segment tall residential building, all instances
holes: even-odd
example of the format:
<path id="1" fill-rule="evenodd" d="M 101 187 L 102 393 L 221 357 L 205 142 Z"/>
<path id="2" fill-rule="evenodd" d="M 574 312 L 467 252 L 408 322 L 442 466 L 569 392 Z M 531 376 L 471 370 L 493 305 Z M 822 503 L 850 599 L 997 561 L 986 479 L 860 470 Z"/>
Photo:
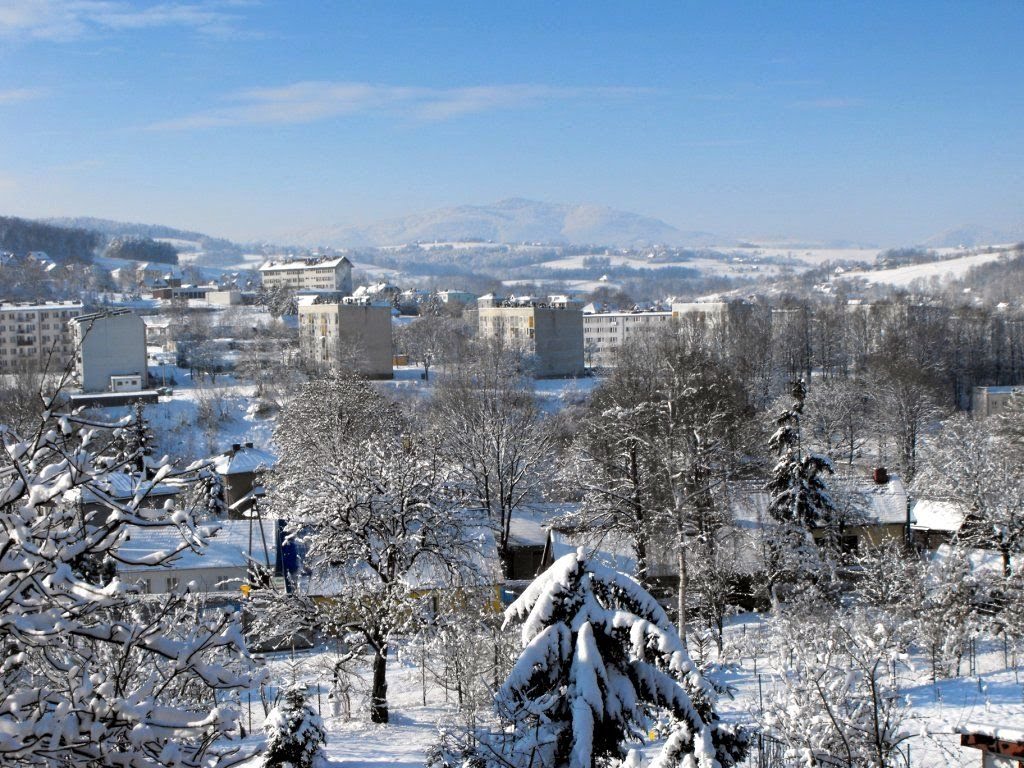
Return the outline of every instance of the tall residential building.
<path id="1" fill-rule="evenodd" d="M 265 288 L 283 287 L 295 290 L 330 291 L 348 295 L 352 293 L 352 264 L 345 256 L 329 259 L 310 259 L 275 262 L 270 261 L 259 268 Z"/>
<path id="2" fill-rule="evenodd" d="M 613 312 L 583 313 L 583 327 L 585 358 L 588 366 L 603 366 L 614 365 L 616 351 L 630 339 L 641 333 L 654 331 L 668 327 L 673 315 L 672 311 L 637 311 L 633 312 Z"/>
<path id="3" fill-rule="evenodd" d="M 142 318 L 125 309 L 82 315 L 69 321 L 76 350 L 76 369 L 79 385 L 83 392 L 122 392 L 139 391 L 148 385 L 146 334 L 145 324 Z"/>
<path id="4" fill-rule="evenodd" d="M 368 378 L 393 378 L 392 308 L 389 303 L 348 298 L 340 302 L 326 303 L 299 302 L 298 313 L 301 349 L 306 360 L 317 366 L 342 371 L 352 371 Z"/>
<path id="5" fill-rule="evenodd" d="M 49 363 L 51 369 L 61 370 L 71 359 L 74 353 L 74 342 L 67 324 L 69 320 L 82 314 L 83 306 L 80 302 L 35 303 L 0 303 L 0 371 L 10 372 L 33 368 Z"/>
<path id="6" fill-rule="evenodd" d="M 544 301 L 532 298 L 505 298 L 489 295 L 478 299 L 478 332 L 482 338 L 497 339 L 506 344 L 518 347 L 535 358 L 537 377 L 548 378 L 577 376 L 585 374 L 583 316 L 580 303 L 562 296 L 553 296 Z"/>

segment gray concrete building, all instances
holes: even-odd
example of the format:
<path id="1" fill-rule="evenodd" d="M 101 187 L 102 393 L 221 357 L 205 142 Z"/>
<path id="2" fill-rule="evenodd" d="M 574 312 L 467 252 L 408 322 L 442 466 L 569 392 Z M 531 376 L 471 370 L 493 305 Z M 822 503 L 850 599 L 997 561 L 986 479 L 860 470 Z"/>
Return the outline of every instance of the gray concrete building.
<path id="1" fill-rule="evenodd" d="M 388 303 L 348 298 L 339 302 L 321 303 L 300 301 L 298 311 L 300 342 L 304 358 L 315 366 L 342 371 L 351 371 L 368 378 L 393 378 L 392 306 Z"/>
<path id="2" fill-rule="evenodd" d="M 48 303 L 0 303 L 0 372 L 13 372 L 38 368 L 49 363 L 51 369 L 60 370 L 72 359 L 74 352 L 74 341 L 68 325 L 69 320 L 83 313 L 82 303 L 69 301 Z"/>
<path id="3" fill-rule="evenodd" d="M 352 264 L 345 256 L 331 259 L 315 259 L 270 261 L 259 268 L 263 284 L 267 289 L 281 287 L 293 290 L 331 291 L 347 295 L 352 294 Z"/>
<path id="4" fill-rule="evenodd" d="M 83 392 L 119 392 L 138 391 L 148 386 L 145 322 L 140 317 L 124 309 L 78 316 L 69 322 L 76 349 L 76 371 L 79 385 Z"/>
<path id="5" fill-rule="evenodd" d="M 482 338 L 496 339 L 505 344 L 522 349 L 525 353 L 534 357 L 536 377 L 552 378 L 577 376 L 585 374 L 583 315 L 580 302 L 561 296 L 554 296 L 541 300 L 530 297 L 506 298 L 489 295 L 480 298 L 477 303 L 478 331 Z"/>

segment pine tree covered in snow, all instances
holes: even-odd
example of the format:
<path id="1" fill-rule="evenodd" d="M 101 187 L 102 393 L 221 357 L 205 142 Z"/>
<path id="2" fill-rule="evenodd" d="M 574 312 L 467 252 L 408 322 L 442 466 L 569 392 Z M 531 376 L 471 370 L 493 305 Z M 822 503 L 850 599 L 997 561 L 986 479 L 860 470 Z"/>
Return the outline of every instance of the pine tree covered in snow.
<path id="1" fill-rule="evenodd" d="M 657 714 L 669 719 L 669 737 L 653 765 L 725 768 L 736 764 L 746 753 L 746 735 L 721 723 L 715 711 L 716 691 L 697 669 L 662 607 L 634 580 L 586 558 L 582 550 L 559 559 L 506 610 L 506 622 L 520 622 L 523 651 L 496 697 L 497 714 L 510 724 L 511 740 L 496 738 L 484 743 L 478 754 L 500 754 L 499 764 L 537 768 L 590 768 L 617 765 L 627 757 L 627 745 L 642 742 Z"/>
<path id="2" fill-rule="evenodd" d="M 796 524 L 808 530 L 830 524 L 834 506 L 822 476 L 835 472 L 829 457 L 803 450 L 801 442 L 801 419 L 807 392 L 804 380 L 795 380 L 792 385 L 793 404 L 776 419 L 777 430 L 769 439 L 769 447 L 777 454 L 778 459 L 766 487 L 771 496 L 768 510 L 772 517 L 783 523 Z"/>
<path id="3" fill-rule="evenodd" d="M 107 476 L 134 464 L 139 452 L 124 456 L 121 463 L 110 461 L 110 445 L 101 442 L 117 425 L 85 423 L 80 417 L 54 415 L 47 409 L 34 433 L 24 438 L 0 425 L 3 449 L 0 453 L 0 646 L 5 650 L 0 675 L 0 764 L 19 766 L 99 765 L 132 768 L 159 766 L 209 768 L 238 760 L 239 749 L 224 738 L 237 729 L 238 710 L 215 702 L 216 694 L 249 687 L 245 650 L 236 614 L 225 611 L 205 611 L 187 591 L 147 598 L 114 576 L 111 562 L 152 566 L 169 562 L 184 549 L 202 550 L 206 536 L 188 509 L 148 509 L 144 490 L 125 503 L 111 496 Z M 159 552 L 134 560 L 120 550 L 132 527 L 175 527 L 183 539 L 175 552 Z M 107 510 L 83 515 L 80 497 L 86 492 Z M 158 469 L 154 482 L 163 480 L 170 468 Z"/>
<path id="4" fill-rule="evenodd" d="M 812 535 L 814 529 L 832 527 L 837 510 L 822 476 L 834 472 L 830 458 L 804 450 L 802 444 L 801 421 L 806 395 L 806 386 L 803 380 L 794 380 L 791 390 L 793 403 L 776 418 L 777 429 L 769 439 L 769 447 L 778 457 L 766 485 L 769 498 L 767 512 L 777 525 L 767 531 L 766 578 L 765 587 L 773 603 L 778 600 L 777 587 L 783 583 L 806 585 L 824 582 L 829 560 L 822 557 Z"/>
<path id="5" fill-rule="evenodd" d="M 321 718 L 306 701 L 305 688 L 301 685 L 293 685 L 285 690 L 278 705 L 268 714 L 264 727 L 269 739 L 263 757 L 263 768 L 317 768 L 324 764 L 323 747 L 326 743 L 326 735 Z"/>

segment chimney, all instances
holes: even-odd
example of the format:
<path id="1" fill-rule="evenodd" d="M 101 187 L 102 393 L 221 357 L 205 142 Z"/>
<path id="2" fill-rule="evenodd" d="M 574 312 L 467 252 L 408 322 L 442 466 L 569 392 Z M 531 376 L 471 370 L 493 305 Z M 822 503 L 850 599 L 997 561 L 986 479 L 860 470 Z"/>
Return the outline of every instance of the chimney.
<path id="1" fill-rule="evenodd" d="M 873 472 L 873 479 L 875 484 L 880 485 L 884 485 L 888 483 L 889 479 L 887 468 L 883 467 L 876 467 Z"/>
<path id="2" fill-rule="evenodd" d="M 242 446 L 238 443 L 234 443 L 233 445 L 232 443 L 232 453 L 236 453 L 240 450 Z"/>

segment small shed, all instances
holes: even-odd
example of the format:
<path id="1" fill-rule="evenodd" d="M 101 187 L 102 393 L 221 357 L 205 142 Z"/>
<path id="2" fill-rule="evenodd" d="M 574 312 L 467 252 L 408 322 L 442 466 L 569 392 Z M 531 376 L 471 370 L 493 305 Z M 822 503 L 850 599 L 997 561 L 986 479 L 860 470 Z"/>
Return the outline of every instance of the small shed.
<path id="1" fill-rule="evenodd" d="M 961 746 L 982 750 L 981 768 L 1024 768 L 1024 730 L 1016 728 L 974 723 L 969 723 L 959 729 L 961 736 Z"/>

